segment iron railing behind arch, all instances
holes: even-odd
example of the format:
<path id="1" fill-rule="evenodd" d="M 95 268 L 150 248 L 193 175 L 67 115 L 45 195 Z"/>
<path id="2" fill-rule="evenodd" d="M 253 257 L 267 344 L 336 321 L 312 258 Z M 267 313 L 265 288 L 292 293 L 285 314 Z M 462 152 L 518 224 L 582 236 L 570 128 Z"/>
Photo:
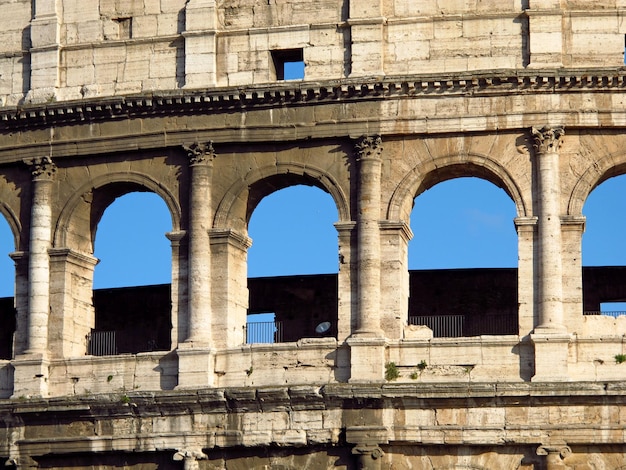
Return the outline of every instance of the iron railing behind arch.
<path id="1" fill-rule="evenodd" d="M 283 342 L 283 325 L 281 321 L 269 321 L 265 322 L 248 322 L 245 327 L 246 339 L 246 344 L 261 343 L 278 343 Z"/>

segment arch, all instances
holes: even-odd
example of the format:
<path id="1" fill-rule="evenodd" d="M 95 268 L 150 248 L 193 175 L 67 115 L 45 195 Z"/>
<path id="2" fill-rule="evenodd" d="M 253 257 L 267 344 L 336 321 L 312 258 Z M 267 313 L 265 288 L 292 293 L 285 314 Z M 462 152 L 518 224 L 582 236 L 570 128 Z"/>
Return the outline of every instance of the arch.
<path id="1" fill-rule="evenodd" d="M 590 193 L 598 186 L 605 181 L 612 177 L 626 174 L 626 154 L 622 153 L 617 153 L 608 155 L 593 163 L 580 177 L 576 183 L 568 201 L 567 215 L 581 215 L 585 203 Z"/>
<path id="2" fill-rule="evenodd" d="M 3 202 L 0 202 L 0 212 L 7 222 L 9 226 L 13 236 L 14 241 L 14 245 L 13 250 L 16 251 L 20 250 L 20 243 L 21 225 L 19 219 L 8 205 Z"/>
<path id="3" fill-rule="evenodd" d="M 414 198 L 426 190 L 438 183 L 458 177 L 476 177 L 484 179 L 503 189 L 514 201 L 518 217 L 527 216 L 527 208 L 519 188 L 513 178 L 505 168 L 494 160 L 487 156 L 478 154 L 461 154 L 440 157 L 416 166 L 403 178 L 392 195 L 387 211 L 387 219 L 392 220 L 408 220 Z"/>
<path id="4" fill-rule="evenodd" d="M 218 205 L 214 221 L 214 228 L 221 228 L 228 227 L 234 205 L 242 193 L 249 188 L 256 186 L 258 190 L 258 196 L 249 200 L 246 216 L 246 224 L 252 212 L 261 199 L 275 190 L 297 184 L 313 185 L 330 194 L 334 201 L 338 212 L 339 221 L 351 220 L 348 201 L 342 189 L 332 176 L 321 169 L 298 163 L 279 163 L 275 165 L 268 165 L 249 172 L 244 178 L 231 185 Z M 279 184 L 260 187 L 261 183 L 272 178 L 281 176 L 287 178 L 280 181 L 276 180 L 272 181 Z"/>
<path id="5" fill-rule="evenodd" d="M 116 172 L 97 177 L 82 185 L 67 202 L 61 212 L 53 236 L 53 247 L 65 247 L 67 242 L 66 236 L 76 209 L 80 201 L 84 199 L 90 199 L 94 190 L 117 184 L 121 185 L 117 192 L 110 197 L 108 203 L 104 204 L 98 214 L 92 214 L 90 222 L 92 253 L 95 234 L 94 230 L 104 211 L 116 197 L 135 191 L 150 191 L 160 196 L 168 207 L 172 220 L 172 232 L 180 231 L 181 217 L 181 208 L 174 195 L 156 180 L 146 174 L 135 172 Z"/>

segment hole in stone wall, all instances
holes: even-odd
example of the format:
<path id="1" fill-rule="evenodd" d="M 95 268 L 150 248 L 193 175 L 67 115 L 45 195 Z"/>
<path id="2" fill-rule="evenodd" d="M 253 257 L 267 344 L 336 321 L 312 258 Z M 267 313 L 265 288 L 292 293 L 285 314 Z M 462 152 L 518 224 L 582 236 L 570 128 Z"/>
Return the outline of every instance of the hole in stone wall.
<path id="1" fill-rule="evenodd" d="M 293 80 L 304 79 L 304 73 L 305 67 L 303 55 L 303 49 L 289 49 L 285 50 L 275 50 L 271 51 L 271 56 L 273 68 L 276 80 Z"/>
<path id="2" fill-rule="evenodd" d="M 128 17 L 122 18 L 116 18 L 112 20 L 117 24 L 118 30 L 118 39 L 132 39 L 132 18 Z"/>

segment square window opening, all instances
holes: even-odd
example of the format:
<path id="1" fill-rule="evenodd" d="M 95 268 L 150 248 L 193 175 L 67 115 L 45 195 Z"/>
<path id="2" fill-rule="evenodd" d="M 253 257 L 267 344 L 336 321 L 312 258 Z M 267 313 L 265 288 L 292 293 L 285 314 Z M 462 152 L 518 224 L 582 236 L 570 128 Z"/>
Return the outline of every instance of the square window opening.
<path id="1" fill-rule="evenodd" d="M 305 66 L 303 56 L 303 49 L 288 49 L 284 50 L 277 50 L 271 51 L 271 55 L 272 63 L 276 80 L 282 81 L 285 80 L 300 80 L 304 79 L 304 72 Z"/>

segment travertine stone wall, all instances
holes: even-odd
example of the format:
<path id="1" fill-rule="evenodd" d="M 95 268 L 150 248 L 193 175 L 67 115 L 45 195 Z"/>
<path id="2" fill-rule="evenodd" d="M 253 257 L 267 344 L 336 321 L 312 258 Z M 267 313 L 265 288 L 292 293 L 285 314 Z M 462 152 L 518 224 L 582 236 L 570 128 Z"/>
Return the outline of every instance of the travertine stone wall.
<path id="1" fill-rule="evenodd" d="M 582 210 L 589 193 L 606 179 L 626 173 L 626 75 L 624 71 L 625 1 L 503 0 L 406 1 L 170 0 L 44 0 L 36 2 L 0 1 L 0 210 L 14 234 L 16 328 L 12 359 L 0 361 L 0 456 L 16 468 L 75 468 L 120 464 L 125 458 L 138 468 L 271 468 L 580 469 L 585 458 L 597 468 L 623 468 L 623 385 L 626 320 L 584 316 L 581 242 L 586 222 Z M 428 327 L 408 325 L 409 299 L 408 247 L 413 199 L 440 182 L 459 177 L 479 177 L 501 187 L 515 204 L 513 223 L 518 233 L 517 326 L 503 335 L 481 334 L 463 338 L 435 338 Z M 311 185 L 329 193 L 337 209 L 338 274 L 334 337 L 314 338 L 303 332 L 294 341 L 264 345 L 244 343 L 248 298 L 247 276 L 248 222 L 259 202 L 274 191 L 297 184 Z M 169 348 L 124 355 L 88 356 L 85 339 L 99 319 L 92 295 L 94 237 L 102 214 L 116 198 L 134 191 L 150 191 L 164 199 L 171 216 L 172 278 L 170 303 L 159 321 L 171 324 Z M 281 59 L 303 55 L 304 77 L 294 81 L 278 80 Z"/>
<path id="2" fill-rule="evenodd" d="M 271 1 L 159 0 L 120 3 L 112 0 L 50 0 L 37 11 L 24 1 L 3 3 L 2 45 L 0 59 L 4 72 L 0 78 L 0 95 L 6 105 L 129 94 L 158 90 L 269 83 L 277 80 L 271 51 L 302 49 L 306 80 L 364 76 L 403 75 L 415 73 L 445 73 L 518 68 L 621 66 L 624 60 L 623 46 L 626 29 L 620 16 L 621 2 L 600 3 L 508 0 L 504 1 L 472 1 L 410 2 L 397 0 L 361 2 L 319 0 L 307 2 L 280 0 Z"/>

